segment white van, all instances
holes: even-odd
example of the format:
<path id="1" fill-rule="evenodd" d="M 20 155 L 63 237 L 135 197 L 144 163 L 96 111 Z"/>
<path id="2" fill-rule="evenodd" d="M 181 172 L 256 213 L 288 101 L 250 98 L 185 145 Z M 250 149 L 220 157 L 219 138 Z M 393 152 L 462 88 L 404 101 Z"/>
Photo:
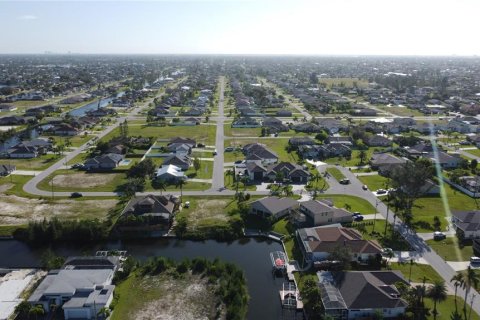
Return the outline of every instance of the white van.
<path id="1" fill-rule="evenodd" d="M 470 259 L 470 263 L 473 264 L 480 264 L 480 257 L 471 257 Z"/>

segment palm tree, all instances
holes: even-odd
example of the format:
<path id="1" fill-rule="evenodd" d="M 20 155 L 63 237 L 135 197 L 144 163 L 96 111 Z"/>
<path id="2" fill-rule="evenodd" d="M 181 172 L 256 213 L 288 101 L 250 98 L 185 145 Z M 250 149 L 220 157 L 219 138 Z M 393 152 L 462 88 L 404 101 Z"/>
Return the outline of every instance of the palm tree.
<path id="1" fill-rule="evenodd" d="M 455 312 L 458 313 L 457 302 L 457 290 L 459 286 L 463 286 L 463 277 L 461 273 L 457 273 L 451 278 L 450 282 L 453 282 L 453 284 L 455 288 Z"/>
<path id="2" fill-rule="evenodd" d="M 165 192 L 166 190 L 167 184 L 165 180 L 161 179 L 155 179 L 154 182 L 154 186 L 156 189 L 160 189 L 160 194 L 162 195 L 164 190 Z"/>
<path id="3" fill-rule="evenodd" d="M 249 180 L 247 176 L 243 176 L 241 179 L 241 181 L 244 187 L 244 191 L 246 191 L 247 187 L 247 184 Z"/>
<path id="4" fill-rule="evenodd" d="M 38 320 L 38 316 L 40 316 L 44 315 L 45 312 L 42 306 L 41 305 L 37 305 L 33 307 L 32 307 L 29 312 L 29 315 L 34 315 L 36 320 L 37 318 Z"/>
<path id="5" fill-rule="evenodd" d="M 322 178 L 319 172 L 315 173 L 312 177 L 312 179 L 315 183 L 315 185 L 314 190 L 317 191 L 318 189 L 318 180 L 319 182 Z"/>
<path id="6" fill-rule="evenodd" d="M 466 310 L 467 302 L 467 297 L 470 290 L 472 286 L 475 288 L 477 287 L 480 281 L 479 277 L 475 272 L 469 265 L 466 273 L 462 273 L 463 279 L 463 283 L 462 287 L 465 289 L 464 306 L 463 308 L 464 314 L 465 319 L 467 319 L 467 308 Z"/>
<path id="7" fill-rule="evenodd" d="M 180 196 L 180 200 L 182 200 L 183 196 L 183 186 L 184 186 L 188 183 L 184 180 L 182 179 L 180 179 L 176 182 L 175 186 L 180 188 L 181 195 Z"/>
<path id="8" fill-rule="evenodd" d="M 438 281 L 438 280 L 434 282 L 433 286 L 430 287 L 427 292 L 427 296 L 431 298 L 434 302 L 433 311 L 434 320 L 436 319 L 437 315 L 437 302 L 440 302 L 446 300 L 447 296 L 446 286 L 444 281 Z"/>
<path id="9" fill-rule="evenodd" d="M 282 187 L 282 193 L 287 197 L 293 195 L 293 193 L 291 189 L 289 184 L 284 184 Z"/>

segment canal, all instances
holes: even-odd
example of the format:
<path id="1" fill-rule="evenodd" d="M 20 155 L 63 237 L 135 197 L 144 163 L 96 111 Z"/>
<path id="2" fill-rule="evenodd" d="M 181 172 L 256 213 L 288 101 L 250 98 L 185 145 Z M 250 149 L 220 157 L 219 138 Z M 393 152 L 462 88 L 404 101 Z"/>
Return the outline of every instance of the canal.
<path id="1" fill-rule="evenodd" d="M 156 256 L 162 256 L 177 260 L 181 260 L 185 258 L 203 257 L 211 259 L 218 258 L 222 260 L 234 263 L 243 269 L 246 276 L 250 298 L 248 315 L 248 319 L 285 319 L 280 303 L 279 290 L 284 279 L 280 278 L 274 278 L 271 272 L 271 264 L 269 253 L 273 251 L 283 250 L 281 244 L 274 241 L 254 238 L 246 238 L 230 242 L 219 242 L 211 240 L 205 241 L 189 241 L 173 239 L 153 239 L 110 241 L 102 245 L 88 246 L 71 246 L 63 245 L 52 248 L 56 254 L 64 256 L 82 255 L 91 254 L 97 250 L 127 250 L 130 255 L 140 260 L 144 260 Z M 0 241 L 0 267 L 16 268 L 27 267 L 39 267 L 40 259 L 43 249 L 30 247 L 24 243 L 14 240 Z"/>

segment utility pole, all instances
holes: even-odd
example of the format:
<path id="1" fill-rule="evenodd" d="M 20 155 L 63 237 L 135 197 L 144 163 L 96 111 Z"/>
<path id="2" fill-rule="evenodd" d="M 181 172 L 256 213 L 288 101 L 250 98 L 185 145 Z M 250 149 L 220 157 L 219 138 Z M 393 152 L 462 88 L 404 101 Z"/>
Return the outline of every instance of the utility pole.
<path id="1" fill-rule="evenodd" d="M 54 199 L 54 177 L 52 177 L 51 184 L 51 197 L 53 201 Z"/>
<path id="2" fill-rule="evenodd" d="M 375 228 L 376 218 L 378 203 L 378 198 L 376 201 L 375 209 L 374 218 L 374 222 L 372 230 L 372 235 L 375 231 Z"/>

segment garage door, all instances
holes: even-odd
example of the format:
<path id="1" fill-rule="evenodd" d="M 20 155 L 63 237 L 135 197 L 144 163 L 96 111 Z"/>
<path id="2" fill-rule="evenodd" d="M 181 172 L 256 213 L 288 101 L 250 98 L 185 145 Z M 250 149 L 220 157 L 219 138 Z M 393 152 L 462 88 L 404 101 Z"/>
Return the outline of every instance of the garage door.
<path id="1" fill-rule="evenodd" d="M 88 319 L 88 309 L 72 309 L 74 310 L 67 309 L 65 310 L 64 308 L 65 319 Z"/>

